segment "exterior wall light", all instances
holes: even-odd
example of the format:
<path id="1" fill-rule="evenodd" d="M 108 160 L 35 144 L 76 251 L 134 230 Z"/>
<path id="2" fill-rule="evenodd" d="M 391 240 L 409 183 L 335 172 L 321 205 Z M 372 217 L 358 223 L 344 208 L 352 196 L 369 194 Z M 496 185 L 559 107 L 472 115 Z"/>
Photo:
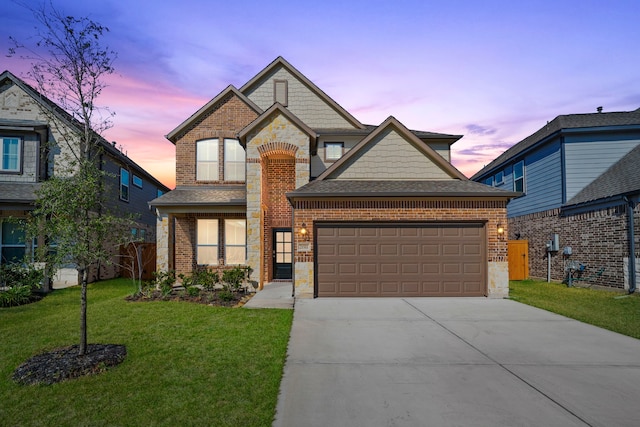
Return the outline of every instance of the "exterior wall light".
<path id="1" fill-rule="evenodd" d="M 498 224 L 497 227 L 497 233 L 499 237 L 502 237 L 504 234 L 504 227 L 500 224 Z"/>
<path id="2" fill-rule="evenodd" d="M 300 234 L 303 240 L 307 241 L 309 238 L 308 231 L 306 227 L 306 224 L 303 222 L 299 231 Z"/>

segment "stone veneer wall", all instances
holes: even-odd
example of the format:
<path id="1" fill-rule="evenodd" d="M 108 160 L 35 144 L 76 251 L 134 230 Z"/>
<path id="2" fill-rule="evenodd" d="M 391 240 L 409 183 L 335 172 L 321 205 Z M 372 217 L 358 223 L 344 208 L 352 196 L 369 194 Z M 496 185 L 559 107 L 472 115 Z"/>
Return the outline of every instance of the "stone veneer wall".
<path id="1" fill-rule="evenodd" d="M 589 277 L 593 275 L 601 268 L 606 268 L 601 276 L 589 280 L 589 284 L 624 289 L 625 285 L 625 268 L 624 258 L 628 258 L 627 225 L 627 205 L 619 206 L 571 216 L 561 216 L 559 208 L 509 219 L 509 237 L 514 240 L 518 232 L 520 239 L 528 240 L 530 277 L 546 280 L 548 264 L 546 246 L 551 234 L 555 233 L 559 235 L 560 251 L 551 255 L 551 280 L 561 281 L 566 278 L 565 265 L 568 260 L 575 260 L 587 266 L 582 276 Z M 640 244 L 640 208 L 636 207 L 634 213 L 635 243 L 637 249 Z M 572 256 L 563 256 L 563 249 L 568 246 L 572 248 Z M 640 255 L 640 251 L 636 250 L 636 254 Z"/>
<path id="2" fill-rule="evenodd" d="M 309 182 L 309 136 L 278 112 L 265 119 L 263 126 L 259 127 L 247 137 L 246 149 L 247 157 L 247 251 L 248 265 L 254 269 L 253 278 L 263 284 L 271 278 L 271 236 L 271 228 L 288 221 L 286 227 L 290 226 L 290 220 L 284 218 L 287 214 L 283 207 L 287 202 L 284 193 L 293 189 L 280 188 L 277 197 L 270 187 L 272 181 L 269 177 L 269 164 L 280 165 L 271 169 L 272 178 L 277 179 L 278 168 L 288 169 L 290 174 L 291 163 L 295 163 L 295 188 Z M 289 176 L 287 185 L 291 185 L 291 177 Z"/>
<path id="3" fill-rule="evenodd" d="M 450 221 L 486 221 L 488 275 L 487 282 L 489 297 L 499 298 L 508 296 L 508 279 L 507 242 L 505 237 L 499 237 L 497 233 L 497 224 L 506 224 L 506 201 L 438 200 L 415 200 L 407 201 L 382 200 L 380 201 L 296 201 L 294 207 L 295 211 L 294 226 L 296 231 L 305 223 L 309 232 L 309 241 L 314 242 L 314 221 Z M 299 245 L 302 241 L 297 231 L 294 236 L 295 244 L 294 252 L 296 297 L 308 298 L 313 296 L 314 282 L 314 262 L 313 243 L 309 252 L 299 252 Z"/>

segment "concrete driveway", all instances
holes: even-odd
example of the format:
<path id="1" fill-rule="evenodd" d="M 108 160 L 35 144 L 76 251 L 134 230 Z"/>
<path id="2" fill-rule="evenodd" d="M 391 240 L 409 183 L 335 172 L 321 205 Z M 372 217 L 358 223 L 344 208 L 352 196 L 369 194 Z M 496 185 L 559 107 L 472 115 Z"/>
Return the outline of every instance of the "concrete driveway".
<path id="1" fill-rule="evenodd" d="M 509 300 L 466 298 L 347 299 L 297 300 L 288 352 L 274 426 L 283 427 L 418 426 L 640 426 L 640 341 Z"/>

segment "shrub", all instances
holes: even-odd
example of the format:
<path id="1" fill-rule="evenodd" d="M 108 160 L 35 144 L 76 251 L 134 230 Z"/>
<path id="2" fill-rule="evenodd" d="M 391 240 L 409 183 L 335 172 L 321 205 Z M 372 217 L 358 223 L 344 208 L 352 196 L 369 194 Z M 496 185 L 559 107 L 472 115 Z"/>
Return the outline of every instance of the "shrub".
<path id="1" fill-rule="evenodd" d="M 234 295 L 232 291 L 228 289 L 225 288 L 218 293 L 220 300 L 225 301 L 230 301 L 234 299 Z"/>
<path id="2" fill-rule="evenodd" d="M 154 272 L 152 282 L 157 289 L 161 291 L 163 295 L 170 294 L 176 281 L 175 271 L 171 270 L 164 272 Z"/>
<path id="3" fill-rule="evenodd" d="M 0 307 L 8 307 L 22 305 L 31 302 L 32 298 L 32 290 L 31 286 L 21 285 L 23 286 L 17 286 L 11 287 L 4 291 L 0 291 Z"/>
<path id="4" fill-rule="evenodd" d="M 219 281 L 219 276 L 217 272 L 213 272 L 205 268 L 194 271 L 188 275 L 184 274 L 180 274 L 179 277 L 181 280 L 183 285 L 186 289 L 195 286 L 200 286 L 207 290 L 213 290 L 215 286 Z"/>
<path id="5" fill-rule="evenodd" d="M 225 270 L 223 273 L 222 280 L 227 287 L 231 291 L 236 291 L 240 289 L 243 279 L 244 281 L 246 270 L 240 267 L 236 267 L 230 270 Z"/>
<path id="6" fill-rule="evenodd" d="M 11 264 L 0 265 L 0 286 L 11 287 L 17 287 L 26 286 L 30 289 L 39 289 L 44 276 L 44 271 L 36 268 L 33 265 L 29 264 L 22 265 L 22 264 L 13 263 Z"/>

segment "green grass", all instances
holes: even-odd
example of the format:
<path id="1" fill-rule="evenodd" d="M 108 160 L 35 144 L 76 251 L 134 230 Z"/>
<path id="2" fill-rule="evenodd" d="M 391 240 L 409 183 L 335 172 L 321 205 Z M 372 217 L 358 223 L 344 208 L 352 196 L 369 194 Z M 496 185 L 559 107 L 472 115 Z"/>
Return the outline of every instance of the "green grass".
<path id="1" fill-rule="evenodd" d="M 563 284 L 527 280 L 510 282 L 510 298 L 528 305 L 537 307 L 587 323 L 640 339 L 640 295 L 636 294 L 629 295 L 619 292 L 574 287 L 570 288 Z"/>
<path id="2" fill-rule="evenodd" d="M 270 426 L 273 420 L 293 314 L 292 310 L 257 310 L 224 308 L 177 302 L 127 302 L 123 298 L 135 290 L 130 280 L 118 279 L 89 285 L 88 294 L 88 343 L 126 344 L 128 355 L 123 363 L 103 373 L 48 386 L 18 386 L 10 379 L 14 369 L 31 356 L 55 348 L 77 343 L 79 332 L 79 289 L 73 288 L 56 291 L 38 303 L 0 310 L 0 425 L 8 426 Z"/>

